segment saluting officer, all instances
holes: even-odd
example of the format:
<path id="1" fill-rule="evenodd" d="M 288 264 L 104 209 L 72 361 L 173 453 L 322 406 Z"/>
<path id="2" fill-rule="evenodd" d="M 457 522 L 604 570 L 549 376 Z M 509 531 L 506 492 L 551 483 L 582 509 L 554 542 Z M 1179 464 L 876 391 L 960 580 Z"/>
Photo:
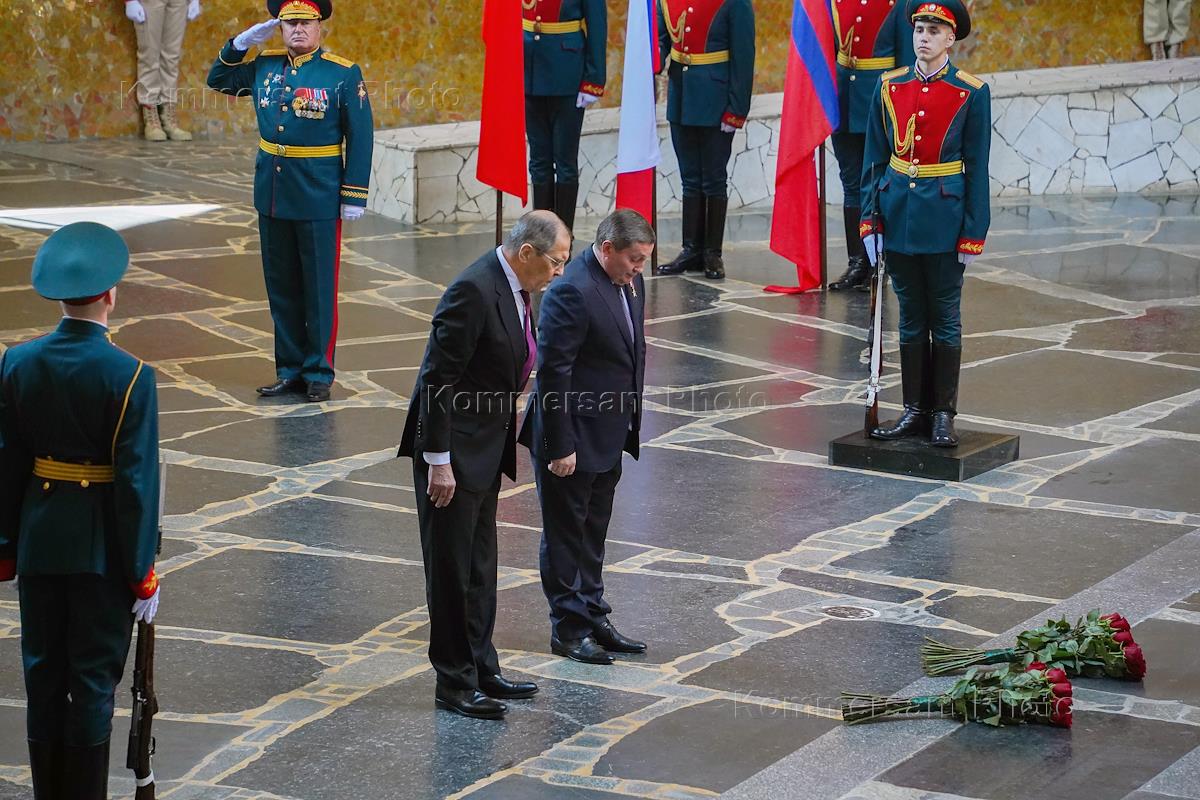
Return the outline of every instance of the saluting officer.
<path id="1" fill-rule="evenodd" d="M 682 250 L 674 260 L 659 267 L 659 273 L 669 275 L 702 270 L 709 279 L 725 278 L 722 247 L 728 200 L 727 168 L 735 131 L 744 126 L 751 102 L 755 53 L 755 20 L 750 0 L 660 0 L 658 25 L 664 67 L 669 62 L 667 116 L 682 181 Z"/>
<path id="2" fill-rule="evenodd" d="M 312 402 L 328 401 L 334 377 L 334 355 L 338 326 L 337 292 L 343 220 L 355 220 L 363 215 L 367 201 L 373 139 L 371 106 L 360 68 L 353 62 L 321 48 L 321 22 L 332 15 L 331 0 L 267 0 L 271 20 L 254 26 L 227 42 L 209 72 L 207 85 L 226 94 L 254 96 L 260 135 L 255 174 L 254 201 L 257 210 L 265 279 L 275 334 L 276 383 L 258 388 L 263 397 L 302 392 Z M 262 50 L 250 57 L 247 50 L 269 40 L 278 26 L 282 31 L 285 48 Z"/>
<path id="3" fill-rule="evenodd" d="M 61 227 L 46 240 L 33 260 L 32 285 L 43 298 L 60 301 L 64 318 L 53 333 L 10 348 L 0 359 L 0 581 L 19 575 L 21 641 L 27 699 L 27 735 L 36 800 L 98 800 L 106 797 L 114 695 L 128 655 L 134 618 L 151 622 L 158 608 L 158 580 L 153 567 L 158 544 L 159 464 L 155 370 L 111 343 L 106 324 L 116 301 L 116 286 L 129 264 L 129 251 L 118 233 L 98 223 L 80 222 Z"/>
<path id="4" fill-rule="evenodd" d="M 961 292 L 965 268 L 982 252 L 990 222 L 988 166 L 991 136 L 990 88 L 983 81 L 951 64 L 949 48 L 970 33 L 971 19 L 962 0 L 909 1 L 905 12 L 914 25 L 915 65 L 887 72 L 880 78 L 870 113 L 864 171 L 864 205 L 860 231 L 872 265 L 881 246 L 886 251 L 890 276 L 899 302 L 899 325 L 904 413 L 895 423 L 877 428 L 870 435 L 881 440 L 927 434 L 935 447 L 954 447 L 958 440 L 954 427 L 961 356 Z M 877 203 L 883 226 L 875 230 L 871 215 Z"/>
<path id="5" fill-rule="evenodd" d="M 831 290 L 854 288 L 868 291 L 871 270 L 858 231 L 861 214 L 861 196 L 860 187 L 869 111 L 879 78 L 884 72 L 914 63 L 912 27 L 905 13 L 904 1 L 890 0 L 836 0 L 832 6 L 834 27 L 837 38 L 837 75 L 840 116 L 839 128 L 831 135 L 844 195 L 843 204 L 844 228 L 848 254 L 848 265 L 844 275 L 829 284 Z"/>
<path id="6" fill-rule="evenodd" d="M 526 127 L 530 153 L 529 167 L 534 210 L 551 209 L 572 230 L 579 188 L 578 154 L 585 109 L 604 96 L 606 77 L 607 11 L 605 0 L 522 0 L 524 39 L 524 87 L 526 98 Z"/>

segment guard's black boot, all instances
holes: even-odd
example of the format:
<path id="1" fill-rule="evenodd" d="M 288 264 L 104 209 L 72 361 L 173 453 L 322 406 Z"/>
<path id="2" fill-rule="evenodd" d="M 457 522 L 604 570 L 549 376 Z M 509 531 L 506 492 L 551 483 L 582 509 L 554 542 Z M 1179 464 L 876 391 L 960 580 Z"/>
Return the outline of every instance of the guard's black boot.
<path id="1" fill-rule="evenodd" d="M 554 190 L 554 211 L 573 234 L 573 227 L 576 211 L 576 206 L 579 188 L 578 184 L 556 183 Z"/>
<path id="2" fill-rule="evenodd" d="M 931 444 L 937 447 L 956 447 L 959 441 L 954 424 L 956 409 L 962 350 L 961 346 L 951 346 L 934 343 L 932 347 L 932 388 L 933 394 Z"/>
<path id="3" fill-rule="evenodd" d="M 705 218 L 705 198 L 701 196 L 686 196 L 682 197 L 682 249 L 675 259 L 658 267 L 658 275 L 674 275 L 704 270 L 703 242 Z"/>
<path id="4" fill-rule="evenodd" d="M 828 288 L 833 291 L 864 288 L 869 289 L 872 270 L 862 241 L 859 237 L 859 221 L 862 209 L 855 207 L 844 207 L 843 211 L 848 257 L 848 267 L 844 274 L 836 280 L 829 283 Z"/>
<path id="5" fill-rule="evenodd" d="M 534 210 L 553 210 L 555 206 L 555 184 L 551 182 L 549 183 L 532 185 L 532 198 Z"/>
<path id="6" fill-rule="evenodd" d="M 28 740 L 32 778 L 34 800 L 66 800 L 67 796 L 62 792 L 62 783 L 65 767 L 63 760 L 63 747 L 61 743 L 50 743 Z"/>
<path id="7" fill-rule="evenodd" d="M 706 278 L 713 280 L 721 280 L 725 278 L 725 273 L 722 255 L 723 240 L 728 202 L 728 197 L 721 197 L 709 196 L 706 200 L 706 214 L 704 228 L 704 274 Z"/>
<path id="8" fill-rule="evenodd" d="M 930 355 L 929 344 L 925 342 L 900 343 L 900 352 L 902 375 L 902 390 L 904 410 L 900 418 L 889 425 L 882 425 L 871 431 L 870 437 L 883 440 L 893 440 L 915 435 L 927 435 L 929 430 L 928 406 L 923 403 L 923 388 L 929 368 Z"/>
<path id="9" fill-rule="evenodd" d="M 99 744 L 87 746 L 68 746 L 64 748 L 65 764 L 63 798 L 71 800 L 107 800 L 109 753 L 109 739 Z"/>

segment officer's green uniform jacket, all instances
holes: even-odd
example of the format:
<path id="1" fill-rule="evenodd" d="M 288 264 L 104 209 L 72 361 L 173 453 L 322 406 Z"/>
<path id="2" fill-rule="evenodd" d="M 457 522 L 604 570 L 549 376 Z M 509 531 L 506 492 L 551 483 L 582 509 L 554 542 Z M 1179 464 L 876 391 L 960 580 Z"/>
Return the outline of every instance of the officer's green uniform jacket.
<path id="1" fill-rule="evenodd" d="M 750 109 L 755 59 L 755 19 L 750 0 L 658 0 L 658 16 L 660 53 L 664 65 L 670 64 L 666 118 L 671 123 L 692 126 L 716 127 L 723 123 L 739 129 L 743 126 Z"/>
<path id="2" fill-rule="evenodd" d="M 524 48 L 524 89 L 527 96 L 574 96 L 581 92 L 603 97 L 606 78 L 607 12 L 604 0 L 533 0 L 532 7 L 523 6 Z M 552 32 L 564 26 L 574 28 L 578 24 L 579 30 Z"/>
<path id="3" fill-rule="evenodd" d="M 90 574 L 122 579 L 132 585 L 143 585 L 152 570 L 158 542 L 159 471 L 156 381 L 153 369 L 111 343 L 104 327 L 84 320 L 64 319 L 52 334 L 9 348 L 0 358 L 0 563 L 15 559 L 19 576 Z M 87 483 L 45 479 L 33 474 L 35 457 L 76 464 L 113 465 L 114 482 Z"/>
<path id="4" fill-rule="evenodd" d="M 982 80 L 948 63 L 927 81 L 919 76 L 915 67 L 900 68 L 884 74 L 877 85 L 869 117 L 862 180 L 862 219 L 859 232 L 864 236 L 872 231 L 872 214 L 877 202 L 881 213 L 885 250 L 913 255 L 958 252 L 976 255 L 982 254 L 990 222 L 988 167 L 991 137 L 990 90 Z"/>
<path id="5" fill-rule="evenodd" d="M 284 219 L 305 220 L 337 219 L 341 204 L 366 206 L 373 142 L 372 111 L 360 68 L 355 63 L 320 49 L 292 60 L 284 49 L 264 50 L 251 57 L 228 41 L 210 70 L 207 85 L 224 93 L 254 97 L 260 136 L 255 175 L 254 198 L 256 210 L 262 215 Z"/>
<path id="6" fill-rule="evenodd" d="M 896 68 L 914 64 L 913 27 L 905 15 L 905 2 L 893 0 L 835 0 L 832 6 L 835 33 L 837 37 L 837 78 L 840 113 L 839 131 L 860 134 L 867 131 L 868 114 L 876 86 L 881 75 Z"/>

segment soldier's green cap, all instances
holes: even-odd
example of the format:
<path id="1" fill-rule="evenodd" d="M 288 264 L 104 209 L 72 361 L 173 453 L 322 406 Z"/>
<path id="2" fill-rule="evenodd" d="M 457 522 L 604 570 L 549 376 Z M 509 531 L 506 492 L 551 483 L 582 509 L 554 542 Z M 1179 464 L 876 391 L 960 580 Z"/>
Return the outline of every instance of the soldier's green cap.
<path id="1" fill-rule="evenodd" d="M 77 222 L 63 226 L 50 235 L 35 254 L 32 271 L 32 284 L 36 292 L 46 299 L 64 301 L 90 299 L 103 294 L 120 282 L 129 265 L 129 250 L 123 238 L 113 229 L 95 222 Z"/>
<path id="2" fill-rule="evenodd" d="M 937 0 L 937 2 L 926 2 L 922 0 L 909 0 L 907 4 L 906 15 L 911 23 L 920 20 L 937 22 L 950 25 L 954 29 L 956 40 L 961 41 L 966 39 L 969 35 L 972 27 L 969 9 L 962 0 Z"/>

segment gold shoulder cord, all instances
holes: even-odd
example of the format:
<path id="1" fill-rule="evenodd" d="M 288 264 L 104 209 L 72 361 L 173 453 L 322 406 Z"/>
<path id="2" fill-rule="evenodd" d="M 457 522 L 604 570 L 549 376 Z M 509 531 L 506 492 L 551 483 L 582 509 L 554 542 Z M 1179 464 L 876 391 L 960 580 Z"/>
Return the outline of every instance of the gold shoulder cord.
<path id="1" fill-rule="evenodd" d="M 124 396 L 123 404 L 113 437 L 110 460 L 115 469 L 115 453 L 117 445 L 117 441 L 121 430 L 128 406 L 133 388 L 144 366 L 144 361 L 139 360 L 137 368 L 128 386 Z"/>
<path id="2" fill-rule="evenodd" d="M 682 42 L 683 35 L 686 25 L 687 11 L 682 11 L 673 27 L 670 16 L 670 10 L 668 6 L 668 0 L 661 0 L 661 7 L 663 12 L 663 16 L 668 29 L 668 32 L 673 43 L 678 44 Z"/>

